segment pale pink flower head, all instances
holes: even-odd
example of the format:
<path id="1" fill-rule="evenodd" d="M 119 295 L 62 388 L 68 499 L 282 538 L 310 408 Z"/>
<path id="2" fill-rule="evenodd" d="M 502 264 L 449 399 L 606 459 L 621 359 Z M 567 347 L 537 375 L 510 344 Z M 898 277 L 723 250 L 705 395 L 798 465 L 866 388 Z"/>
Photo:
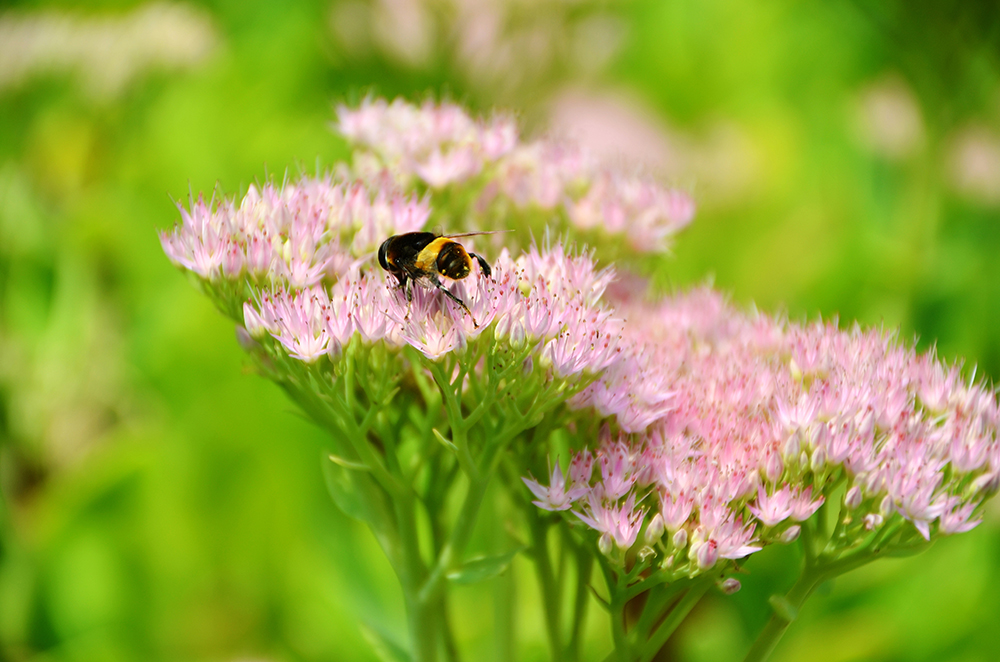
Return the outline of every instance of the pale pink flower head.
<path id="1" fill-rule="evenodd" d="M 799 325 L 757 313 L 743 314 L 710 290 L 700 290 L 655 301 L 619 295 L 612 289 L 613 314 L 624 319 L 620 352 L 591 387 L 572 402 L 614 420 L 626 434 L 601 442 L 598 459 L 602 474 L 592 487 L 602 500 L 583 521 L 605 533 L 611 528 L 599 515 L 634 496 L 636 504 L 654 494 L 659 496 L 659 512 L 666 529 L 689 545 L 688 561 L 697 573 L 724 559 L 740 559 L 768 544 L 790 540 L 829 498 L 839 471 L 851 481 L 841 506 L 863 524 L 862 536 L 902 517 L 924 538 L 969 530 L 979 522 L 980 503 L 1000 489 L 1000 443 L 997 438 L 998 406 L 994 390 L 957 379 L 883 330 L 841 329 L 830 323 Z M 670 394 L 669 405 L 644 420 L 645 428 L 630 428 L 628 406 L 637 391 L 633 374 Z M 862 512 L 871 503 L 883 503 L 877 512 Z M 759 526 L 765 531 L 763 540 L 754 536 Z"/>
<path id="2" fill-rule="evenodd" d="M 594 461 L 593 456 L 589 450 L 585 449 L 572 458 L 569 471 L 571 480 L 574 485 L 589 486 L 592 474 Z"/>
<path id="3" fill-rule="evenodd" d="M 258 311 L 248 304 L 244 309 L 246 329 L 253 335 L 260 335 L 264 331 L 268 332 L 285 347 L 289 356 L 311 364 L 331 350 L 331 342 L 326 323 L 330 310 L 329 299 L 324 291 L 319 287 L 295 292 L 291 292 L 281 289 L 260 298 Z"/>
<path id="4" fill-rule="evenodd" d="M 758 486 L 758 496 L 756 504 L 748 504 L 748 508 L 755 517 L 768 527 L 773 527 L 791 516 L 793 510 L 791 488 L 787 485 L 770 496 L 762 486 Z"/>
<path id="5" fill-rule="evenodd" d="M 250 187 L 238 206 L 233 200 L 207 204 L 201 197 L 192 201 L 189 209 L 181 208 L 182 223 L 172 231 L 160 233 L 161 245 L 173 263 L 210 283 L 242 280 L 246 275 L 253 283 L 278 285 L 299 289 L 310 288 L 326 280 L 334 280 L 346 274 L 359 259 L 364 259 L 389 235 L 418 230 L 425 224 L 430 212 L 428 201 L 385 187 L 368 188 L 358 183 L 346 184 L 326 177 L 305 178 L 279 186 L 272 183 Z"/>
<path id="6" fill-rule="evenodd" d="M 536 498 L 533 504 L 548 511 L 560 511 L 570 509 L 574 503 L 590 491 L 589 486 L 574 483 L 567 491 L 565 478 L 557 458 L 551 473 L 549 486 L 545 487 L 533 479 L 522 478 L 522 480 Z"/>
<path id="7" fill-rule="evenodd" d="M 339 106 L 336 129 L 356 147 L 354 172 L 366 181 L 385 179 L 406 186 L 417 179 L 435 190 L 462 184 L 480 190 L 472 209 L 480 214 L 502 196 L 520 209 L 535 208 L 556 212 L 576 229 L 601 231 L 626 238 L 629 249 L 639 252 L 661 251 L 668 247 L 670 238 L 691 221 L 695 206 L 688 193 L 663 187 L 650 179 L 627 175 L 601 164 L 599 159 L 573 144 L 548 139 L 526 142 L 519 139 L 516 124 L 509 116 L 498 115 L 488 118 L 474 118 L 455 104 L 427 102 L 419 106 L 399 99 L 390 102 L 368 98 L 356 108 Z"/>
<path id="8" fill-rule="evenodd" d="M 588 496 L 584 512 L 573 511 L 577 517 L 586 524 L 602 534 L 610 535 L 618 547 L 623 550 L 629 549 L 635 542 L 642 525 L 644 512 L 641 508 L 636 507 L 634 493 L 621 506 L 604 502 L 593 490 Z"/>
<path id="9" fill-rule="evenodd" d="M 398 98 L 390 104 L 381 99 L 375 100 L 368 98 L 357 109 L 339 106 L 337 130 L 355 145 L 371 150 L 395 178 L 405 181 L 408 176 L 416 176 L 434 189 L 466 181 L 479 173 L 485 165 L 494 162 L 513 150 L 517 142 L 516 124 L 508 117 L 498 116 L 490 120 L 476 120 L 455 104 L 427 102 L 418 107 Z"/>

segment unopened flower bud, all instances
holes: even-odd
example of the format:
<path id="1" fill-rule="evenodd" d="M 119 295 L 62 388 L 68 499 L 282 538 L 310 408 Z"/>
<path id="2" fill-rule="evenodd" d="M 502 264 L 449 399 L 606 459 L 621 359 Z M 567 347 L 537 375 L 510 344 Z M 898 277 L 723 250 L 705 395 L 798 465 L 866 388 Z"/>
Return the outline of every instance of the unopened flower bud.
<path id="1" fill-rule="evenodd" d="M 860 488 L 856 485 L 849 489 L 845 495 L 844 500 L 845 507 L 849 510 L 854 510 L 858 508 L 862 501 L 862 493 Z"/>
<path id="2" fill-rule="evenodd" d="M 798 525 L 792 525 L 782 533 L 779 539 L 782 544 L 789 544 L 795 541 L 799 536 L 802 528 Z"/>
<path id="3" fill-rule="evenodd" d="M 768 455 L 764 469 L 766 479 L 771 483 L 776 483 L 780 479 L 784 469 L 784 464 L 780 455 L 780 454 L 773 452 Z"/>
<path id="4" fill-rule="evenodd" d="M 687 546 L 688 540 L 688 533 L 686 529 L 681 528 L 673 534 L 671 542 L 676 549 L 682 549 Z"/>
<path id="5" fill-rule="evenodd" d="M 527 356 L 522 365 L 522 373 L 527 376 L 533 371 L 534 364 L 532 356 Z"/>
<path id="6" fill-rule="evenodd" d="M 825 468 L 827 457 L 826 451 L 821 446 L 813 451 L 810 466 L 811 470 L 815 473 L 820 473 Z"/>
<path id="7" fill-rule="evenodd" d="M 798 458 L 801 450 L 801 442 L 799 433 L 797 431 L 792 433 L 786 441 L 783 453 L 786 460 L 793 461 Z"/>
<path id="8" fill-rule="evenodd" d="M 271 329 L 261 316 L 249 302 L 245 302 L 243 307 L 244 309 L 245 329 L 252 338 L 259 340 L 267 336 Z"/>
<path id="9" fill-rule="evenodd" d="M 885 482 L 885 478 L 883 473 L 878 471 L 873 471 L 866 476 L 863 483 L 865 492 L 869 494 L 875 494 L 884 490 Z"/>
<path id="10" fill-rule="evenodd" d="M 526 341 L 526 331 L 523 324 L 519 321 L 513 321 L 511 325 L 510 336 L 510 345 L 516 349 L 523 347 Z"/>
<path id="11" fill-rule="evenodd" d="M 883 517 L 887 516 L 892 513 L 893 509 L 893 502 L 889 495 L 886 495 L 882 500 L 879 508 L 879 512 Z"/>
<path id="12" fill-rule="evenodd" d="M 246 328 L 238 324 L 235 327 L 235 332 L 238 343 L 245 352 L 253 352 L 260 348 L 259 344 L 251 335 Z"/>
<path id="13" fill-rule="evenodd" d="M 500 340 L 504 339 L 509 334 L 511 325 L 511 315 L 506 313 L 500 317 L 494 328 L 494 335 L 495 339 Z"/>
<path id="14" fill-rule="evenodd" d="M 700 569 L 705 570 L 714 566 L 718 559 L 718 547 L 717 542 L 711 539 L 692 547 L 690 554 L 694 556 L 695 561 Z"/>
<path id="15" fill-rule="evenodd" d="M 665 531 L 665 527 L 661 513 L 656 513 L 648 525 L 644 534 L 644 538 L 647 543 L 651 545 L 658 543 L 662 538 Z"/>
<path id="16" fill-rule="evenodd" d="M 882 515 L 875 513 L 870 513 L 864 517 L 864 523 L 866 530 L 871 531 L 881 526 L 884 521 L 884 519 Z"/>
<path id="17" fill-rule="evenodd" d="M 804 449 L 799 456 L 798 463 L 800 467 L 808 467 L 810 461 L 807 453 Z"/>
<path id="18" fill-rule="evenodd" d="M 733 595 L 741 589 L 741 583 L 736 578 L 729 577 L 719 583 L 719 589 L 726 595 Z"/>
<path id="19" fill-rule="evenodd" d="M 609 533 L 603 533 L 598 540 L 598 549 L 603 555 L 608 556 L 611 554 L 613 547 L 613 539 Z"/>
<path id="20" fill-rule="evenodd" d="M 990 472 L 980 476 L 973 480 L 970 487 L 970 491 L 973 496 L 981 496 L 985 499 L 994 496 L 1000 489 L 1000 472 Z"/>

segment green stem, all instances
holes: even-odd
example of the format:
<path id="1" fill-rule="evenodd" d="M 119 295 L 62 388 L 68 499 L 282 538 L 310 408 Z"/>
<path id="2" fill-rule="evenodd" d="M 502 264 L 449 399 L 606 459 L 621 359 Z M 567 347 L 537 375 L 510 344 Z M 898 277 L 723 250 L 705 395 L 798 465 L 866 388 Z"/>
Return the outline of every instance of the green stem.
<path id="1" fill-rule="evenodd" d="M 607 661 L 614 660 L 621 662 L 629 662 L 629 645 L 625 628 L 625 606 L 627 601 L 624 597 L 624 593 L 615 572 L 607 558 L 602 554 L 598 554 L 596 558 L 605 580 L 608 589 L 609 597 L 607 605 L 611 619 L 612 635 L 614 650 L 606 659 Z"/>
<path id="2" fill-rule="evenodd" d="M 573 618 L 570 639 L 567 645 L 566 660 L 575 661 L 579 659 L 581 636 L 589 602 L 589 586 L 593 565 L 593 556 L 573 543 L 574 554 L 576 559 L 577 581 L 575 598 L 573 606 Z M 572 535 L 564 524 L 561 529 L 565 532 L 565 538 L 571 541 Z"/>
<path id="3" fill-rule="evenodd" d="M 649 662 L 663 647 L 669 638 L 701 599 L 715 580 L 714 576 L 708 575 L 700 578 L 689 588 L 681 599 L 670 611 L 664 620 L 655 630 L 647 642 L 643 645 L 643 649 L 639 657 L 640 662 Z"/>
<path id="4" fill-rule="evenodd" d="M 791 589 L 782 600 L 783 608 L 774 610 L 771 617 L 745 657 L 743 662 L 756 662 L 766 660 L 771 654 L 792 622 L 796 617 L 804 602 L 820 583 L 829 577 L 827 573 L 815 567 L 805 569 Z"/>
<path id="5" fill-rule="evenodd" d="M 528 514 L 533 550 L 532 554 L 542 594 L 545 614 L 546 630 L 553 662 L 562 662 L 563 647 L 560 632 L 561 618 L 561 601 L 548 550 L 547 539 L 548 528 L 543 518 L 527 509 L 535 507 L 530 505 L 523 510 Z"/>
<path id="6" fill-rule="evenodd" d="M 496 579 L 494 599 L 495 613 L 496 647 L 497 659 L 501 662 L 515 662 L 515 629 L 514 625 L 515 593 L 516 580 L 511 566 Z"/>
<path id="7" fill-rule="evenodd" d="M 831 552 L 809 561 L 808 557 L 800 577 L 785 596 L 772 603 L 775 608 L 770 619 L 745 657 L 745 662 L 754 662 L 766 660 L 771 654 L 808 597 L 823 582 L 867 564 L 886 554 L 908 545 L 899 546 L 885 545 L 885 541 L 892 538 L 901 527 L 901 522 L 895 522 L 882 528 L 868 544 L 861 548 L 849 552 L 838 558 Z"/>
<path id="8" fill-rule="evenodd" d="M 413 662 L 434 662 L 437 658 L 437 637 L 439 625 L 437 615 L 438 610 L 434 609 L 434 605 L 425 603 L 413 594 L 408 594 L 404 591 L 409 629 L 413 650 Z"/>
<path id="9" fill-rule="evenodd" d="M 439 623 L 441 630 L 446 660 L 450 662 L 460 662 L 460 656 L 455 638 L 450 625 L 450 613 L 447 593 L 442 593 L 439 605 Z"/>
<path id="10" fill-rule="evenodd" d="M 420 601 L 431 601 L 441 589 L 445 575 L 457 557 L 461 554 L 471 535 L 474 524 L 485 493 L 489 478 L 475 482 L 470 482 L 464 503 L 452 529 L 451 535 L 442 550 L 434 567 L 420 589 Z"/>
<path id="11" fill-rule="evenodd" d="M 456 393 L 456 386 L 449 381 L 439 363 L 431 361 L 428 366 L 439 387 L 447 412 L 452 435 L 452 441 L 458 449 L 458 458 L 463 470 L 468 476 L 471 481 L 477 481 L 479 477 L 468 443 L 468 426 L 462 412 L 460 399 Z M 460 373 L 457 380 L 457 388 L 460 389 L 464 373 Z"/>
<path id="12" fill-rule="evenodd" d="M 800 540 L 804 558 L 804 564 L 808 567 L 814 565 L 816 557 L 816 539 L 814 518 L 809 518 L 801 523 L 800 528 Z"/>
<path id="13" fill-rule="evenodd" d="M 669 606 L 677 601 L 677 594 L 684 590 L 686 582 L 679 581 L 670 584 L 656 583 L 647 588 L 648 594 L 638 621 L 634 629 L 639 641 L 647 640 L 656 627 L 657 621 L 663 618 Z M 646 585 L 646 580 L 639 585 Z"/>

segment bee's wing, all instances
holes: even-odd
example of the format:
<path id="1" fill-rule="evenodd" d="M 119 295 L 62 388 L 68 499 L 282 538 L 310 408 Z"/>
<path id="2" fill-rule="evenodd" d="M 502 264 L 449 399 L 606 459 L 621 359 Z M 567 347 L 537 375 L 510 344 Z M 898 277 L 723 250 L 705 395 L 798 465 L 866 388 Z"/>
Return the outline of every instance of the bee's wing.
<path id="1" fill-rule="evenodd" d="M 507 230 L 483 231 L 478 231 L 454 234 L 440 235 L 446 238 L 456 238 L 480 235 L 486 235 L 513 232 L 513 229 L 509 229 Z"/>

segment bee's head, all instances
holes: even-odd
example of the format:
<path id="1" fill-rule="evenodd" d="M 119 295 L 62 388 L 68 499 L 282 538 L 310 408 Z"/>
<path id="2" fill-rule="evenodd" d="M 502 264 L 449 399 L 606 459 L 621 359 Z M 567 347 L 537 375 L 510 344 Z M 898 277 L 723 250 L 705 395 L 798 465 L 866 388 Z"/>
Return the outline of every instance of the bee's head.
<path id="1" fill-rule="evenodd" d="M 390 244 L 393 240 L 391 236 L 383 242 L 380 247 L 378 253 L 378 260 L 380 265 L 384 270 L 389 271 L 393 270 L 389 264 L 387 255 Z"/>
<path id="2" fill-rule="evenodd" d="M 469 255 L 462 245 L 454 241 L 449 241 L 441 247 L 436 259 L 436 267 L 439 273 L 443 276 L 453 280 L 460 280 L 465 278 L 469 275 L 471 268 L 471 261 Z"/>

